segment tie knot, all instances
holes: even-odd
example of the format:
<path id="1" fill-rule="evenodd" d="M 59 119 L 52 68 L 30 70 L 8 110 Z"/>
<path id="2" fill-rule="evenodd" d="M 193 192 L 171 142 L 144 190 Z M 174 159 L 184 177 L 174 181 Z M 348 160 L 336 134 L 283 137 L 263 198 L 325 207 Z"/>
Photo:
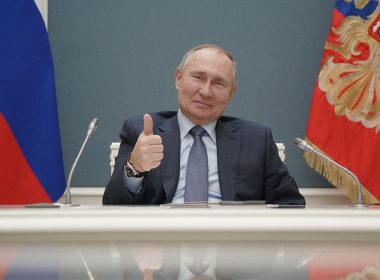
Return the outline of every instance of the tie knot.
<path id="1" fill-rule="evenodd" d="M 202 127 L 198 125 L 196 126 L 195 126 L 190 130 L 190 134 L 194 137 L 196 136 L 200 136 L 201 137 L 207 133 L 207 131 Z"/>

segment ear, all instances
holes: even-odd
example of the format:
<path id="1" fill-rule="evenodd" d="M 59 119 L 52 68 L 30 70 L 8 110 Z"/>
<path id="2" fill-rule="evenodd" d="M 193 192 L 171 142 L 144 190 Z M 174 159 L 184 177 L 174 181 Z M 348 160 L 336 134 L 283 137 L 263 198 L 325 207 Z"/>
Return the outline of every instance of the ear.
<path id="1" fill-rule="evenodd" d="M 235 96 L 237 89 L 237 81 L 234 81 L 233 88 L 232 87 L 231 99 L 234 95 Z"/>
<path id="2" fill-rule="evenodd" d="M 175 83 L 177 91 L 178 91 L 180 84 L 180 82 L 182 77 L 182 73 L 180 69 L 178 67 L 176 70 L 175 81 Z"/>

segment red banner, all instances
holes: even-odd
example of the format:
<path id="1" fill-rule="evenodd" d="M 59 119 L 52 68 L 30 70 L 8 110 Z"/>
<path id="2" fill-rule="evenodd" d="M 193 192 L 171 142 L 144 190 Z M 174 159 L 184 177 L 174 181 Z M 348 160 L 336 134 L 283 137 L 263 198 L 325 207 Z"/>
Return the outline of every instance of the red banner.
<path id="1" fill-rule="evenodd" d="M 357 1 L 337 0 L 333 14 L 332 26 L 327 37 L 319 75 L 313 95 L 306 135 L 309 144 L 351 171 L 357 176 L 363 187 L 363 197 L 366 204 L 380 201 L 380 7 L 378 1 Z M 323 175 L 335 186 L 345 192 L 353 201 L 357 201 L 357 187 L 354 180 L 345 173 L 338 170 L 320 158 L 313 157 L 310 153 L 305 153 L 305 157 L 309 165 Z"/>

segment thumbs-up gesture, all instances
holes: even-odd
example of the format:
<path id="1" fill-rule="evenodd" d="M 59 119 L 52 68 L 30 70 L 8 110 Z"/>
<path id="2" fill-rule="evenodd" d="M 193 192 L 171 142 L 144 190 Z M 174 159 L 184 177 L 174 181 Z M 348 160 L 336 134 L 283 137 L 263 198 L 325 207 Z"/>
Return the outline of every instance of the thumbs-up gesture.
<path id="1" fill-rule="evenodd" d="M 144 128 L 143 132 L 139 136 L 135 146 L 130 156 L 129 161 L 138 172 L 143 172 L 148 171 L 159 166 L 163 157 L 163 148 L 161 136 L 153 134 L 153 122 L 152 117 L 148 114 L 144 114 Z"/>

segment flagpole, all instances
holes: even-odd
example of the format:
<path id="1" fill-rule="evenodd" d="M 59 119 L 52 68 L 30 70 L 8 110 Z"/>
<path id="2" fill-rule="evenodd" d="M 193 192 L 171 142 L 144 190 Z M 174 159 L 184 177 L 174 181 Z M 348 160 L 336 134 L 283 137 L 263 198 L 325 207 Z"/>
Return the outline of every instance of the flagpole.
<path id="1" fill-rule="evenodd" d="M 357 188 L 357 203 L 350 206 L 357 208 L 363 208 L 368 207 L 368 205 L 363 203 L 362 192 L 362 186 L 360 182 L 355 174 L 345 167 L 339 164 L 327 156 L 315 149 L 304 140 L 299 138 L 295 138 L 294 141 L 297 146 L 303 150 L 311 152 L 321 157 L 337 167 L 352 177 L 356 184 Z"/>

